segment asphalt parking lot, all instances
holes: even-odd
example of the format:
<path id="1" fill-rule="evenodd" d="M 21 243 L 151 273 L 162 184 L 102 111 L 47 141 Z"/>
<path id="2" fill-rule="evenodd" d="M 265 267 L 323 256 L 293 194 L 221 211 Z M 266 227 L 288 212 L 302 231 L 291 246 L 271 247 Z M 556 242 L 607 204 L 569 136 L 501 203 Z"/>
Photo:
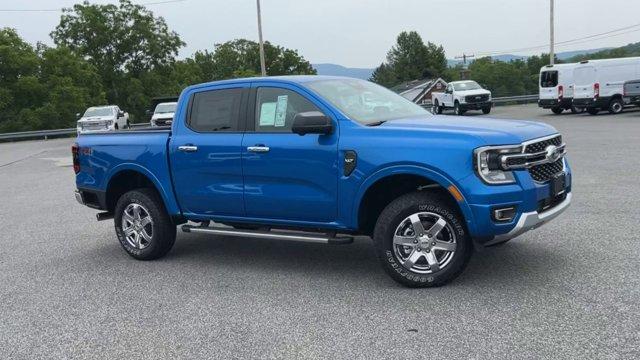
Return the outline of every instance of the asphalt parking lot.
<path id="1" fill-rule="evenodd" d="M 393 282 L 379 266 L 369 239 L 361 238 L 349 246 L 331 246 L 252 239 L 239 239 L 180 233 L 172 251 L 163 259 L 151 262 L 135 261 L 123 252 L 115 237 L 111 221 L 95 222 L 94 211 L 77 204 L 72 194 L 75 187 L 69 149 L 73 139 L 0 143 L 0 358 L 34 359 L 39 358 L 320 358 L 559 359 L 636 359 L 640 357 L 640 155 L 640 111 L 630 110 L 621 115 L 554 115 L 533 105 L 494 108 L 491 117 L 532 119 L 552 124 L 564 135 L 573 172 L 574 204 L 562 217 L 505 245 L 476 253 L 465 273 L 450 285 L 431 289 L 406 289 Z"/>

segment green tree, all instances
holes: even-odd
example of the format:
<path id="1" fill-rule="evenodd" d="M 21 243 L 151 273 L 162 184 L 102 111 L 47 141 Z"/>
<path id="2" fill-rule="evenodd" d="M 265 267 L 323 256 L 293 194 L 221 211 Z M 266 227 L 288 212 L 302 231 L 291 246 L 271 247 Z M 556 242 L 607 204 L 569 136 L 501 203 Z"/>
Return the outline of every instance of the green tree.
<path id="1" fill-rule="evenodd" d="M 390 88 L 398 83 L 396 76 L 392 68 L 384 63 L 381 63 L 374 71 L 371 76 L 369 80 L 383 86 Z"/>
<path id="2" fill-rule="evenodd" d="M 387 55 L 386 62 L 377 68 L 374 73 L 379 73 L 371 80 L 389 87 L 388 82 L 394 79 L 395 83 L 412 80 L 444 76 L 447 68 L 447 63 L 445 53 L 442 46 L 438 46 L 430 42 L 425 44 L 419 34 L 413 30 L 409 32 L 401 32 L 398 36 L 395 44 L 389 51 Z"/>
<path id="3" fill-rule="evenodd" d="M 170 30 L 162 17 L 157 17 L 143 6 L 134 4 L 129 0 L 120 0 L 118 5 L 110 4 L 91 4 L 87 1 L 64 10 L 59 23 L 51 35 L 56 45 L 65 46 L 85 58 L 97 68 L 107 91 L 108 102 L 126 104 L 126 99 L 132 95 L 120 91 L 122 85 L 132 77 L 137 77 L 155 67 L 172 64 L 179 49 L 185 45 L 176 32 Z"/>

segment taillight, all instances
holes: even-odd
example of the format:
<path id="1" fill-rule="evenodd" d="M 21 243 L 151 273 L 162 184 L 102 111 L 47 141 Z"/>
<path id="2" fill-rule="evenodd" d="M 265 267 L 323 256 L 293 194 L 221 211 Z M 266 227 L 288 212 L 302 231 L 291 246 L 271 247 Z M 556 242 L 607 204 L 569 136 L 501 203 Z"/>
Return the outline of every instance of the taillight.
<path id="1" fill-rule="evenodd" d="M 79 145 L 76 143 L 74 143 L 71 148 L 72 154 L 73 163 L 73 167 L 74 171 L 76 174 L 80 172 L 79 152 Z"/>
<path id="2" fill-rule="evenodd" d="M 599 83 L 595 83 L 594 86 L 594 98 L 598 98 L 599 97 L 600 87 Z"/>
<path id="3" fill-rule="evenodd" d="M 564 94 L 564 90 L 562 85 L 559 85 L 558 88 L 558 99 L 563 99 Z"/>

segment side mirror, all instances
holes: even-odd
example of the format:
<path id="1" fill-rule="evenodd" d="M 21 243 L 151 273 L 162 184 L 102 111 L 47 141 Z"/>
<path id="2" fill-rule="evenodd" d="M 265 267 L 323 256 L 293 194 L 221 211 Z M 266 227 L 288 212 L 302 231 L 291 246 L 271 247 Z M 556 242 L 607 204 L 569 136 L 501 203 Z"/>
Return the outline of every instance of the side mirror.
<path id="1" fill-rule="evenodd" d="M 145 111 L 145 115 L 148 115 L 146 116 L 153 114 L 150 112 L 152 111 L 148 109 L 146 110 Z"/>
<path id="2" fill-rule="evenodd" d="M 125 115 L 125 113 L 124 112 L 120 110 L 119 112 L 118 110 L 118 118 L 124 117 Z"/>
<path id="3" fill-rule="evenodd" d="M 324 135 L 331 134 L 333 130 L 333 125 L 331 119 L 322 113 L 317 111 L 312 111 L 308 112 L 302 112 L 297 114 L 294 118 L 292 128 L 292 132 L 300 135 L 311 134 L 320 134 Z"/>
<path id="4" fill-rule="evenodd" d="M 76 118 L 79 118 L 77 119 L 81 118 L 81 114 L 80 113 L 76 113 Z"/>

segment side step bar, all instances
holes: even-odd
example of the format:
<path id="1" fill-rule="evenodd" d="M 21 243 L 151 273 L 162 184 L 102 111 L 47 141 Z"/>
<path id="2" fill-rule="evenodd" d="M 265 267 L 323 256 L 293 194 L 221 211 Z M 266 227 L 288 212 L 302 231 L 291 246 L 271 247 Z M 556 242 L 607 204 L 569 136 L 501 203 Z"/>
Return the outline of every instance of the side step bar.
<path id="1" fill-rule="evenodd" d="M 312 233 L 288 232 L 258 231 L 260 230 L 240 230 L 232 228 L 214 227 L 207 227 L 187 225 L 182 225 L 182 231 L 184 232 L 203 233 L 221 235 L 243 237 L 286 240 L 302 242 L 330 244 L 334 245 L 349 244 L 353 242 L 353 237 L 347 236 L 334 237 L 328 234 Z"/>

